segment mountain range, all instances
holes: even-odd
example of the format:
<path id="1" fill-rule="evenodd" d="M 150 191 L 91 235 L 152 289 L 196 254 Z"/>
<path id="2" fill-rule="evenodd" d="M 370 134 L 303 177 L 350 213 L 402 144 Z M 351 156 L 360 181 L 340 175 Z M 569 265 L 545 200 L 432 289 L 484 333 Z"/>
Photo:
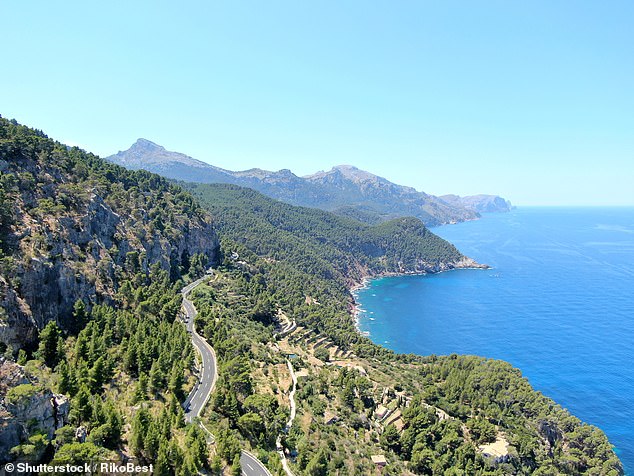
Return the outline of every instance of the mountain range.
<path id="1" fill-rule="evenodd" d="M 412 216 L 420 219 L 428 226 L 433 226 L 476 219 L 484 212 L 504 212 L 512 209 L 509 201 L 494 195 L 479 195 L 464 197 L 454 195 L 434 196 L 410 187 L 396 184 L 383 178 L 350 165 L 341 165 L 303 177 L 297 176 L 286 168 L 275 172 L 256 168 L 243 171 L 231 171 L 214 166 L 181 153 L 169 151 L 157 144 L 145 139 L 139 139 L 128 149 L 107 157 L 109 161 L 133 170 L 144 169 L 179 181 L 206 183 L 229 183 L 254 189 L 268 196 L 291 204 L 322 209 L 353 218 L 366 223 L 373 224 L 399 217 Z"/>

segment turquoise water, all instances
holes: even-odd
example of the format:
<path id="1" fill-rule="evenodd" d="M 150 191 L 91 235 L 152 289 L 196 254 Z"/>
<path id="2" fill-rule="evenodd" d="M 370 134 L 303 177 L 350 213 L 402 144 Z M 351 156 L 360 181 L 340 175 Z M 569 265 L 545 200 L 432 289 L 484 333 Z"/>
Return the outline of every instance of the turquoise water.
<path id="1" fill-rule="evenodd" d="M 439 355 L 453 353 L 474 354 L 508 361 L 520 369 L 534 387 L 555 400 L 583 420 L 601 427 L 615 446 L 628 474 L 634 474 L 634 208 L 520 208 L 509 213 L 487 215 L 481 220 L 436 228 L 434 232 L 453 243 L 465 254 L 494 268 L 489 270 L 459 270 L 435 275 L 386 278 L 375 280 L 357 294 L 362 309 L 360 329 L 368 332 L 373 341 L 399 352 Z"/>

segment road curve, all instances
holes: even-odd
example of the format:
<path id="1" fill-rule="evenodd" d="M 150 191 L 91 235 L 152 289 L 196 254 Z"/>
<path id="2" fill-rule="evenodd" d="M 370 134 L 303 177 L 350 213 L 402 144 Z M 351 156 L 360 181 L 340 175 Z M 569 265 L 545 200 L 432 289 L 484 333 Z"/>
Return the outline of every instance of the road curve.
<path id="1" fill-rule="evenodd" d="M 192 290 L 206 279 L 206 276 L 191 283 L 187 286 L 183 288 L 181 292 L 183 296 L 182 305 L 186 327 L 191 336 L 193 345 L 195 346 L 201 357 L 201 367 L 199 370 L 199 378 L 183 405 L 185 412 L 185 418 L 186 422 L 191 423 L 195 417 L 200 416 L 205 405 L 209 399 L 217 380 L 217 365 L 215 353 L 212 347 L 196 331 L 194 322 L 197 311 L 192 303 L 187 296 Z"/>
<path id="2" fill-rule="evenodd" d="M 181 291 L 183 297 L 182 302 L 183 317 L 187 330 L 191 336 L 193 344 L 201 356 L 201 366 L 198 381 L 183 404 L 186 422 L 190 423 L 200 415 L 214 388 L 218 377 L 217 370 L 217 362 L 215 352 L 206 340 L 197 333 L 194 323 L 197 310 L 187 296 L 194 288 L 206 280 L 208 276 L 204 276 L 184 287 Z M 243 449 L 240 459 L 243 476 L 272 476 L 265 466 L 252 454 Z M 200 421 L 201 427 L 213 438 L 213 436 Z"/>
<path id="3" fill-rule="evenodd" d="M 254 455 L 244 450 L 241 452 L 240 462 L 242 470 L 242 474 L 246 476 L 272 476 L 268 470 Z"/>

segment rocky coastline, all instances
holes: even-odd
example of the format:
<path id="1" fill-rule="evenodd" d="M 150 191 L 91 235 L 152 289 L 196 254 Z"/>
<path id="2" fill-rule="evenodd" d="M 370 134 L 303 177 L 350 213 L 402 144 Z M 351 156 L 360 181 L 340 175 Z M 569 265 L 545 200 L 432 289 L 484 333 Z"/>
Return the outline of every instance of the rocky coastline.
<path id="1" fill-rule="evenodd" d="M 491 269 L 491 266 L 479 263 L 471 258 L 464 256 L 459 260 L 446 263 L 431 264 L 426 262 L 426 266 L 412 270 L 405 270 L 397 272 L 388 271 L 377 273 L 372 273 L 366 269 L 359 280 L 354 280 L 348 289 L 350 297 L 350 301 L 348 305 L 348 309 L 353 319 L 357 332 L 367 337 L 360 329 L 360 315 L 363 311 L 358 301 L 358 291 L 367 288 L 372 280 L 390 277 L 411 276 L 435 274 L 460 269 Z"/>

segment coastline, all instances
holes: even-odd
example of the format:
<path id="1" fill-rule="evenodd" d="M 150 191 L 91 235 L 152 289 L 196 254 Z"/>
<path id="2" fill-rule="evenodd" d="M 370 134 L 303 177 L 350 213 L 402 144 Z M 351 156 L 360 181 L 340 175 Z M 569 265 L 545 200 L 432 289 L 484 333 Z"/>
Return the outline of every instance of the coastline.
<path id="1" fill-rule="evenodd" d="M 378 276 L 372 277 L 368 275 L 362 277 L 361 282 L 356 283 L 351 286 L 348 290 L 352 300 L 349 307 L 354 323 L 354 325 L 358 333 L 366 337 L 369 337 L 369 334 L 365 334 L 360 328 L 360 314 L 365 312 L 358 301 L 358 291 L 367 288 L 372 280 L 373 279 L 378 279 L 383 276 Z"/>
<path id="2" fill-rule="evenodd" d="M 390 309 L 389 302 L 384 305 L 384 322 L 380 326 L 375 323 L 372 327 L 370 311 L 374 310 L 374 304 L 378 305 L 382 301 L 381 294 L 383 287 L 390 288 L 399 281 L 393 281 L 377 283 L 372 283 L 372 280 L 393 276 L 403 276 L 415 274 L 419 275 L 436 274 L 428 272 L 413 273 L 367 273 L 349 288 L 352 299 L 351 311 L 355 322 L 355 326 L 360 335 L 367 337 L 376 345 L 383 347 L 394 345 L 394 341 L 391 338 L 389 344 L 383 342 L 383 329 L 386 327 L 391 327 L 392 323 L 385 323 L 385 317 L 389 315 Z M 571 408 L 571 401 L 576 404 L 576 400 L 565 401 L 566 393 L 563 397 L 557 393 L 553 393 L 552 386 L 543 388 L 544 375 L 537 374 L 529 376 L 524 374 L 530 367 L 524 362 L 515 362 L 507 356 L 490 357 L 491 359 L 507 362 L 514 362 L 512 365 L 514 369 L 520 370 L 524 376 L 529 382 L 533 391 L 540 392 L 548 398 L 560 405 L 565 405 L 564 409 L 570 414 L 589 425 L 596 425 L 606 436 L 610 430 L 609 444 L 610 442 L 618 459 L 624 464 L 628 463 L 627 444 L 627 435 L 618 432 L 620 423 L 609 419 L 596 421 L 597 415 L 603 415 L 603 413 L 594 413 L 590 412 L 590 416 L 577 408 Z M 362 296 L 366 301 L 366 305 L 371 306 L 364 309 L 364 304 L 360 302 L 361 289 L 372 287 L 372 290 Z M 496 268 L 501 269 L 506 269 L 509 261 L 496 261 Z M 601 224 L 606 223 L 611 224 L 602 217 L 593 223 Z M 424 286 L 427 282 L 420 280 L 411 280 L 419 285 Z M 630 468 L 618 474 L 634 474 Z M 364 324 L 365 332 L 360 328 L 361 319 L 364 319 Z M 487 273 L 485 275 L 479 274 L 477 275 L 469 274 L 470 277 L 484 277 Z M 379 297 L 370 298 L 370 293 L 376 293 Z M 483 355 L 482 352 L 473 351 L 473 355 Z M 426 355 L 429 353 L 420 353 L 413 351 L 417 355 Z M 455 279 L 459 280 L 461 276 L 451 278 L 447 276 L 451 280 Z M 484 259 L 492 259 L 488 253 Z M 407 327 L 403 327 L 404 332 L 407 332 Z M 551 379 L 550 374 L 545 377 Z M 441 351 L 438 355 L 444 355 Z M 593 409 L 593 405 L 587 408 Z M 619 445 L 615 449 L 614 445 Z M 452 268 L 455 269 L 464 269 L 462 268 Z M 611 389 L 605 388 L 606 391 Z M 621 238 L 617 237 L 616 240 Z"/>
<path id="3" fill-rule="evenodd" d="M 360 335 L 369 338 L 369 333 L 365 332 L 360 329 L 360 320 L 361 314 L 365 312 L 358 301 L 358 291 L 369 287 L 371 281 L 391 277 L 414 276 L 422 276 L 434 274 L 438 274 L 459 269 L 493 269 L 488 265 L 479 263 L 468 257 L 464 256 L 459 261 L 448 263 L 442 263 L 438 265 L 430 266 L 420 270 L 410 271 L 394 272 L 388 271 L 375 274 L 366 273 L 361 277 L 360 281 L 354 281 L 348 289 L 351 300 L 349 304 L 349 311 L 353 319 L 355 328 Z"/>

